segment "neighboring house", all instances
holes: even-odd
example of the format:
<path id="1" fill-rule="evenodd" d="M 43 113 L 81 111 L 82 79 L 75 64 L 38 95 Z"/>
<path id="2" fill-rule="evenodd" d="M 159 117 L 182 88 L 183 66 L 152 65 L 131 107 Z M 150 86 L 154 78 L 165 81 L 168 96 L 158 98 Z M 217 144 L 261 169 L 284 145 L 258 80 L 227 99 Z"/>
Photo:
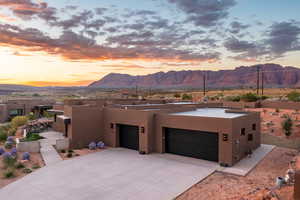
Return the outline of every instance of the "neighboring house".
<path id="1" fill-rule="evenodd" d="M 30 114 L 28 113 L 33 112 L 38 116 L 42 115 L 45 110 L 52 108 L 52 107 L 55 103 L 55 101 L 54 100 L 34 99 L 27 99 L 25 100 L 8 100 L 0 104 L 0 123 L 6 122 L 16 116 L 20 116 Z"/>
<path id="2" fill-rule="evenodd" d="M 60 127 L 60 131 L 64 132 L 69 139 L 72 148 L 79 148 L 86 147 L 91 141 L 104 141 L 106 145 L 113 147 L 122 147 L 132 149 L 144 154 L 155 152 L 160 153 L 170 153 L 218 162 L 223 166 L 232 166 L 247 155 L 260 146 L 260 115 L 256 112 L 244 112 L 240 110 L 234 110 L 223 108 L 221 103 L 204 103 L 200 104 L 188 103 L 170 103 L 163 101 L 105 100 L 91 100 L 79 101 L 74 100 L 66 102 L 64 108 L 56 112 L 54 127 Z"/>

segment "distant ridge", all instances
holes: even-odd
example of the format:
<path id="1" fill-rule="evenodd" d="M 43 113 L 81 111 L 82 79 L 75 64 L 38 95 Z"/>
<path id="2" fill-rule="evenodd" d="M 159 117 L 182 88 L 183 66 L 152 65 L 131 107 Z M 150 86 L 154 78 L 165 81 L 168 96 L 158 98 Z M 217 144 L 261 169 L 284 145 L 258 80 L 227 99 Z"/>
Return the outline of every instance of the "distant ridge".
<path id="1" fill-rule="evenodd" d="M 126 74 L 111 73 L 101 79 L 90 84 L 89 87 L 96 88 L 94 87 L 107 88 L 132 88 L 138 86 L 138 87 L 153 88 L 163 88 L 186 87 L 198 88 L 202 87 L 203 81 L 203 75 L 206 74 L 207 78 L 207 86 L 211 88 L 226 88 L 249 87 L 256 85 L 257 77 L 257 67 L 260 67 L 261 71 L 264 71 L 264 83 L 266 87 L 300 87 L 300 69 L 295 67 L 288 66 L 286 67 L 276 64 L 260 64 L 262 65 L 245 66 L 241 66 L 231 70 L 207 71 L 196 70 L 196 71 L 188 70 L 190 71 L 176 71 L 162 72 L 141 76 L 133 76 Z"/>

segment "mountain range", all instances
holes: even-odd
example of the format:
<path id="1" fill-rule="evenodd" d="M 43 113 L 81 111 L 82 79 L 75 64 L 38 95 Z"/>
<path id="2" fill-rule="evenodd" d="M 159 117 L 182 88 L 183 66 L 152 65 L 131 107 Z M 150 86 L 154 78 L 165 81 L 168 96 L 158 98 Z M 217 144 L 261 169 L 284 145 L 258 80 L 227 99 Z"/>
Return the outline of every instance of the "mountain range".
<path id="1" fill-rule="evenodd" d="M 111 73 L 101 79 L 90 84 L 89 87 L 112 88 L 131 88 L 135 87 L 154 88 L 172 88 L 185 87 L 200 88 L 203 86 L 204 74 L 206 77 L 206 84 L 208 88 L 227 88 L 250 87 L 256 87 L 258 70 L 259 69 L 260 84 L 263 76 L 264 87 L 296 87 L 300 86 L 300 69 L 295 67 L 289 66 L 284 67 L 279 64 L 264 64 L 249 66 L 241 66 L 231 70 L 225 70 L 213 71 L 209 70 L 205 71 L 197 70 L 192 71 L 192 70 L 177 71 L 161 72 L 139 76 L 134 76 L 126 74 Z"/>

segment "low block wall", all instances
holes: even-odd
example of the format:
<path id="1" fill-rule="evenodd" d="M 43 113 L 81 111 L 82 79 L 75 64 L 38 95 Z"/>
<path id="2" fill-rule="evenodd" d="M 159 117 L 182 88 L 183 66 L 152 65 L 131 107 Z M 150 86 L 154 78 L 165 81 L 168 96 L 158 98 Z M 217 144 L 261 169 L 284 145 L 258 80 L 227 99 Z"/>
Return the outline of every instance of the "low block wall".
<path id="1" fill-rule="evenodd" d="M 296 149 L 299 149 L 300 147 L 300 139 L 293 139 L 293 140 L 285 138 L 281 138 L 267 134 L 261 134 L 261 143 L 264 144 L 275 145 L 281 147 Z"/>
<path id="2" fill-rule="evenodd" d="M 18 151 L 21 152 L 37 153 L 40 152 L 40 142 L 38 141 L 33 141 L 31 142 L 18 142 L 16 146 Z"/>
<path id="3" fill-rule="evenodd" d="M 236 102 L 224 101 L 223 104 L 224 107 L 237 108 L 241 109 L 244 108 L 254 108 L 258 107 L 259 103 L 257 102 Z"/>

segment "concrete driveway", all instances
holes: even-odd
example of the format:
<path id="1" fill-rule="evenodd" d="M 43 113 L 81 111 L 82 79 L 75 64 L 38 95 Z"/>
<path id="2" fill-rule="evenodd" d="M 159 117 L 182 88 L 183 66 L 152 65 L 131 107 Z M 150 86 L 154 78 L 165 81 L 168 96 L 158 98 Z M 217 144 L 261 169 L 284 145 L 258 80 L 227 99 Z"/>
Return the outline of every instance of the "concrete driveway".
<path id="1" fill-rule="evenodd" d="M 61 162 L 51 166 L 47 166 L 7 186 L 0 190 L 0 199 L 19 200 L 90 200 L 94 199 L 113 200 L 155 200 L 169 200 L 173 199 L 204 178 L 211 174 L 218 168 L 218 164 L 201 160 L 166 154 L 161 154 L 139 155 L 138 152 L 125 149 L 118 148 L 103 151 Z"/>

